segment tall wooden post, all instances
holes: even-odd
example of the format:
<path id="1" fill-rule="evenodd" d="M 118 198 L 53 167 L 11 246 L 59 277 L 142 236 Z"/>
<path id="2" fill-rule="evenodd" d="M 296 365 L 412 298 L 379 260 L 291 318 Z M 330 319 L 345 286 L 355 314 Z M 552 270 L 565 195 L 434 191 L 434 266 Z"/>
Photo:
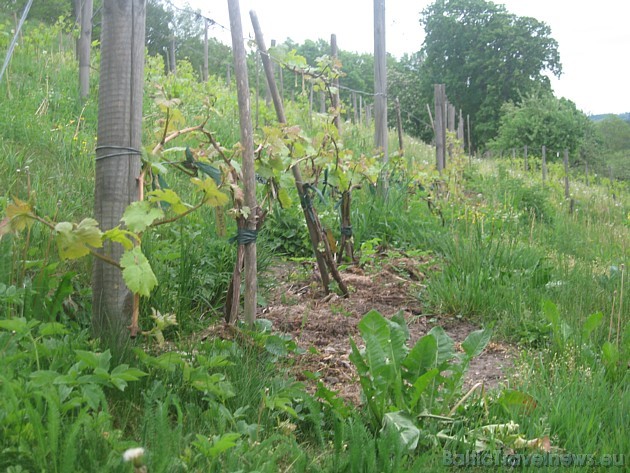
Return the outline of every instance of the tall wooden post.
<path id="1" fill-rule="evenodd" d="M 242 169 L 244 185 L 244 205 L 250 208 L 250 213 L 245 223 L 245 228 L 249 231 L 257 231 L 257 212 L 256 187 L 254 163 L 254 147 L 250 108 L 250 93 L 246 59 L 246 53 L 243 41 L 243 32 L 240 11 L 239 0 L 228 0 L 233 53 L 239 111 L 242 158 Z M 257 250 L 255 240 L 244 244 L 245 280 L 244 309 L 244 317 L 249 326 L 253 326 L 256 316 L 257 272 Z M 239 291 L 240 286 L 232 288 L 235 292 Z"/>
<path id="2" fill-rule="evenodd" d="M 544 144 L 542 147 L 542 182 L 544 187 L 545 182 L 547 178 L 547 173 L 546 152 L 546 147 Z"/>
<path id="3" fill-rule="evenodd" d="M 399 99 L 400 98 L 396 97 L 395 102 L 397 122 L 398 139 L 400 156 L 402 156 L 404 152 L 403 137 L 403 130 L 402 125 L 401 112 Z"/>
<path id="4" fill-rule="evenodd" d="M 342 132 L 341 117 L 340 95 L 339 90 L 339 78 L 335 77 L 333 80 L 333 86 L 336 90 L 334 94 L 332 94 L 332 105 L 335 110 L 334 123 L 338 131 L 340 137 Z M 338 51 L 336 35 L 331 33 L 331 55 L 334 61 L 338 56 Z"/>
<path id="5" fill-rule="evenodd" d="M 80 95 L 81 99 L 87 98 L 89 94 L 90 57 L 92 36 L 92 26 L 93 4 L 93 0 L 83 0 L 80 14 L 81 22 L 81 29 L 80 36 L 78 40 L 79 72 Z"/>
<path id="6" fill-rule="evenodd" d="M 444 124 L 445 120 L 443 115 L 444 111 L 444 107 L 443 84 L 434 84 L 434 111 L 435 115 L 434 122 L 435 135 L 436 155 L 436 165 L 437 169 L 440 173 L 443 171 L 445 163 L 445 141 L 446 141 Z"/>
<path id="7" fill-rule="evenodd" d="M 472 150 L 471 141 L 471 133 L 470 120 L 470 116 L 471 115 L 467 114 L 467 128 L 468 148 L 468 152 L 469 156 L 472 156 L 471 148 Z"/>
<path id="8" fill-rule="evenodd" d="M 565 175 L 565 198 L 568 199 L 570 198 L 569 177 L 569 153 L 568 149 L 564 149 L 564 155 L 563 159 Z"/>
<path id="9" fill-rule="evenodd" d="M 383 163 L 387 165 L 388 159 L 387 107 L 387 80 L 386 57 L 386 33 L 385 10 L 385 0 L 373 0 L 374 12 L 374 70 L 375 98 L 374 102 L 375 108 L 374 112 L 375 116 L 375 146 L 379 152 L 383 152 Z M 384 184 L 387 186 L 386 177 L 382 176 L 385 181 Z"/>
<path id="10" fill-rule="evenodd" d="M 357 108 L 357 95 L 355 91 L 352 91 L 352 97 L 353 117 L 353 123 L 355 124 L 359 123 L 359 112 Z"/>
<path id="11" fill-rule="evenodd" d="M 142 189 L 140 180 L 142 139 L 142 112 L 144 75 L 146 1 L 134 0 L 123 2 L 107 0 L 103 2 L 98 120 L 95 172 L 94 216 L 104 232 L 119 225 L 122 215 L 130 203 L 141 199 Z M 93 263 L 92 286 L 92 318 L 94 334 L 99 337 L 109 337 L 118 341 L 128 335 L 127 327 L 132 337 L 138 330 L 136 318 L 139 298 L 131 293 L 125 284 L 120 269 L 108 264 L 97 258 Z M 107 242 L 98 250 L 100 254 L 118 262 L 123 252 L 123 246 L 117 243 Z"/>
<path id="12" fill-rule="evenodd" d="M 204 53 L 203 62 L 203 81 L 207 83 L 209 76 L 209 60 L 208 31 L 209 27 L 207 18 L 204 18 L 204 42 L 203 55 Z"/>

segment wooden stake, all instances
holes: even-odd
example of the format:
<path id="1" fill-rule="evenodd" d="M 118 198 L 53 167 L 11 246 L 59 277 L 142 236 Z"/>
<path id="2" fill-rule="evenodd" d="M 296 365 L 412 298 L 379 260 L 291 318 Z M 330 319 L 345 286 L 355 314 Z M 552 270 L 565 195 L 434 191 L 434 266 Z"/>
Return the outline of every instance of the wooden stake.
<path id="1" fill-rule="evenodd" d="M 335 93 L 332 94 L 332 105 L 335 110 L 334 115 L 333 121 L 338 131 L 338 136 L 341 136 L 342 131 L 341 118 L 340 93 L 339 95 L 339 78 L 337 77 L 333 79 L 333 85 L 336 89 Z M 336 60 L 338 55 L 338 50 L 336 36 L 335 34 L 331 34 L 331 55 L 334 61 Z"/>
<path id="2" fill-rule="evenodd" d="M 239 0 L 228 0 L 234 64 L 239 111 L 242 157 L 242 170 L 244 185 L 244 203 L 250 210 L 245 223 L 246 230 L 257 231 L 258 207 L 256 197 L 256 187 L 254 163 L 254 147 L 250 105 L 250 93 L 245 48 L 243 42 L 243 31 L 242 27 Z M 245 279 L 244 318 L 248 325 L 253 326 L 256 317 L 257 295 L 257 251 L 255 241 L 243 245 L 239 243 L 239 249 L 244 247 Z M 236 294 L 240 291 L 240 286 L 234 285 L 233 289 Z M 236 321 L 230 320 L 231 324 Z"/>
<path id="3" fill-rule="evenodd" d="M 542 147 L 542 182 L 544 187 L 545 182 L 547 178 L 547 173 L 546 152 L 546 147 L 544 144 Z"/>
<path id="4" fill-rule="evenodd" d="M 398 138 L 399 146 L 399 152 L 402 157 L 404 153 L 403 138 L 403 130 L 402 125 L 401 112 L 399 99 L 397 96 L 395 102 L 397 121 Z"/>

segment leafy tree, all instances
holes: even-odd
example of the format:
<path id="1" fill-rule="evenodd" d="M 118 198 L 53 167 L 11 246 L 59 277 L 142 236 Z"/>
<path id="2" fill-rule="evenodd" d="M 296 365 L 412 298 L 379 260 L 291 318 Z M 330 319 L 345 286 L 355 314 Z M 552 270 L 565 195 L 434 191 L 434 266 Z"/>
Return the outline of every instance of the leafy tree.
<path id="1" fill-rule="evenodd" d="M 573 102 L 564 98 L 557 99 L 549 92 L 526 96 L 517 104 L 510 102 L 503 104 L 498 135 L 496 139 L 491 142 L 492 148 L 501 149 L 520 148 L 526 144 L 531 149 L 540 150 L 544 144 L 550 151 L 560 151 L 567 148 L 573 156 L 579 150 L 591 149 L 594 137 L 594 125 L 583 112 L 579 111 Z"/>
<path id="2" fill-rule="evenodd" d="M 426 57 L 421 78 L 425 97 L 433 97 L 433 83 L 444 83 L 450 101 L 471 116 L 473 143 L 481 147 L 497 134 L 502 104 L 508 101 L 518 103 L 521 97 L 541 89 L 550 91 L 550 84 L 545 72 L 560 76 L 561 68 L 557 43 L 550 35 L 551 31 L 548 25 L 533 18 L 517 16 L 508 12 L 503 5 L 498 5 L 486 0 L 437 0 L 422 12 L 421 23 L 425 29 L 426 35 L 422 50 Z"/>
<path id="3" fill-rule="evenodd" d="M 618 116 L 614 115 L 610 115 L 595 124 L 595 126 L 602 140 L 604 147 L 609 150 L 614 151 L 630 150 L 630 122 L 624 120 Z"/>

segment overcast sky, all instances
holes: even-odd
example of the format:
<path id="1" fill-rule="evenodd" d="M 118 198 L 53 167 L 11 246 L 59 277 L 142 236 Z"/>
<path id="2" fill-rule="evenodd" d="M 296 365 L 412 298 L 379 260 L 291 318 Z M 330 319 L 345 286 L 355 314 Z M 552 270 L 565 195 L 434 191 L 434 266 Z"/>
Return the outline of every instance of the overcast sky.
<path id="1" fill-rule="evenodd" d="M 570 99 L 586 114 L 617 113 L 630 112 L 630 0 L 601 0 L 590 2 L 575 0 L 505 0 L 494 2 L 504 4 L 509 12 L 522 16 L 530 16 L 548 24 L 559 45 L 563 74 L 559 80 L 552 78 L 552 85 L 556 95 Z M 329 39 L 332 33 L 336 34 L 339 48 L 359 52 L 373 52 L 373 0 L 240 0 L 245 36 L 253 36 L 248 13 L 252 8 L 256 11 L 268 45 L 273 38 L 280 42 L 288 38 L 300 43 L 307 39 Z M 420 11 L 433 2 L 429 0 L 386 0 L 387 51 L 397 57 L 420 50 L 425 34 L 419 24 Z M 230 26 L 226 0 L 188 0 L 191 5 L 224 26 Z M 211 33 L 229 44 L 229 34 L 214 26 Z M 186 0 L 175 0 L 175 4 L 182 5 Z"/>

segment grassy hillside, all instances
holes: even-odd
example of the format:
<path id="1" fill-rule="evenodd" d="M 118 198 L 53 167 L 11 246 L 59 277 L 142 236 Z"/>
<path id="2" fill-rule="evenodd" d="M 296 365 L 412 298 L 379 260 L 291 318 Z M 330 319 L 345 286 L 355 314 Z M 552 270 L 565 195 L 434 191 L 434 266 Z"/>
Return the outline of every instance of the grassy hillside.
<path id="1" fill-rule="evenodd" d="M 207 208 L 171 225 L 148 231 L 141 242 L 160 284 L 141 305 L 140 324 L 144 332 L 125 347 L 111 346 L 90 338 L 90 259 L 61 262 L 50 230 L 38 223 L 0 238 L 0 471 L 132 471 L 122 454 L 127 448 L 144 447 L 147 471 L 375 472 L 450 471 L 471 451 L 486 453 L 534 471 L 530 461 L 555 461 L 546 471 L 586 471 L 602 470 L 601 462 L 613 462 L 605 471 L 623 471 L 628 466 L 630 411 L 630 299 L 629 294 L 630 194 L 627 183 L 571 174 L 569 200 L 564 197 L 564 169 L 553 163 L 543 184 L 538 161 L 531 159 L 527 173 L 521 161 L 470 160 L 455 150 L 443 177 L 433 170 L 433 150 L 407 137 L 404 156 L 392 156 L 389 193 L 385 200 L 366 180 L 352 193 L 352 231 L 359 264 L 342 266 L 376 276 L 399 255 L 423 262 L 424 273 L 408 296 L 421 303 L 422 312 L 385 320 L 372 312 L 359 326 L 362 335 L 350 357 L 364 397 L 358 406 L 331 389 L 316 372 L 295 373 L 303 358 L 327 350 L 317 346 L 303 353 L 292 340 L 261 319 L 256 330 L 223 328 L 221 313 L 236 252 L 229 238 L 236 231 L 232 219 Z M 94 62 L 93 93 L 84 104 L 77 99 L 77 68 L 71 39 L 54 28 L 30 28 L 0 86 L 0 222 L 16 199 L 32 202 L 42 219 L 77 222 L 92 215 L 98 60 Z M 154 100 L 157 90 L 178 91 L 182 124 L 193 125 L 210 115 L 208 128 L 227 151 L 239 139 L 235 91 L 216 79 L 199 85 L 191 68 L 182 63 L 176 76 L 164 77 L 158 58 L 147 62 L 145 109 L 145 147 L 152 148 L 163 130 L 164 117 Z M 259 239 L 263 305 L 267 285 L 292 282 L 275 280 L 268 269 L 288 259 L 307 269 L 304 285 L 317 287 L 298 197 L 287 185 L 291 205 L 272 204 Z M 464 368 L 486 345 L 492 329 L 492 342 L 509 345 L 515 354 L 514 368 L 498 388 L 468 390 L 461 385 Z M 358 165 L 374 164 L 371 129 L 347 123 L 338 143 Z M 482 328 L 456 347 L 443 331 L 436 327 L 411 350 L 403 348 L 409 326 L 436 325 L 433 319 L 445 325 L 461 321 Z M 338 238 L 338 197 L 311 173 L 316 164 L 305 159 L 304 172 L 325 196 L 312 200 L 324 224 Z M 288 118 L 315 142 L 330 118 L 309 114 L 306 95 L 286 104 Z M 256 143 L 269 139 L 275 116 L 261 99 Z M 164 175 L 188 199 L 187 178 L 173 170 Z M 202 138 L 190 135 L 170 143 L 174 147 L 202 149 Z M 349 319 L 338 309 L 328 329 L 343 330 Z M 183 148 L 169 155 L 183 160 Z M 391 150 L 398 145 L 392 133 Z"/>

